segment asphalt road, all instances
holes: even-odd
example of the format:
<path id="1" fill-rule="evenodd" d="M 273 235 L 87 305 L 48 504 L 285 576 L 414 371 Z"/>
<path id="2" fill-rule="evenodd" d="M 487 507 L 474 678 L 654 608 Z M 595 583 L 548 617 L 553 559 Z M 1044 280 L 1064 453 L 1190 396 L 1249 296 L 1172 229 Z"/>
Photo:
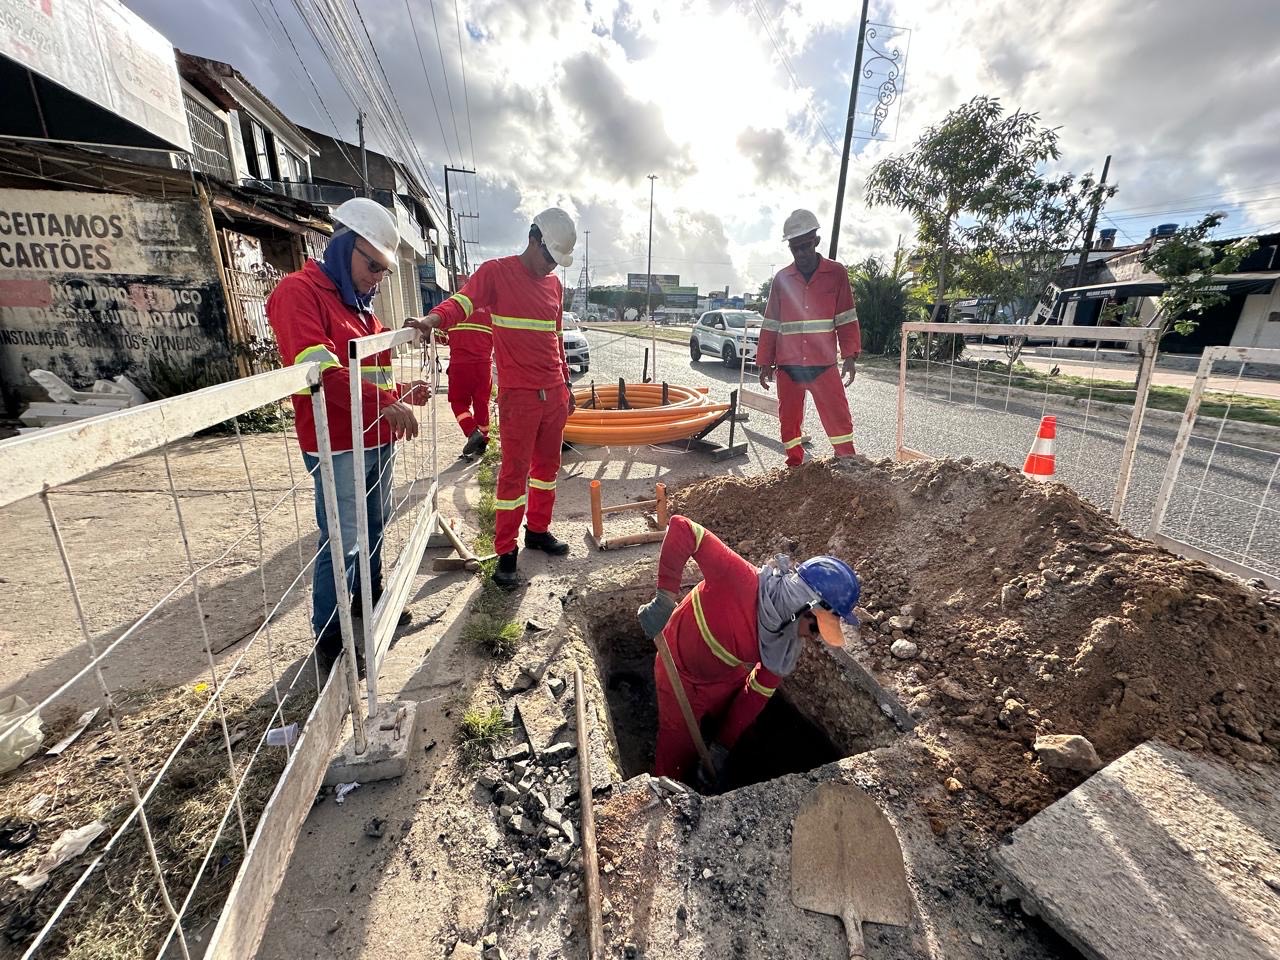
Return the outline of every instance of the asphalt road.
<path id="1" fill-rule="evenodd" d="M 1128 415 L 1095 405 L 1085 406 L 1069 398 L 1004 390 L 996 377 L 984 377 L 976 392 L 973 372 L 936 367 L 910 376 L 906 412 L 906 446 L 924 453 L 1022 465 L 1044 413 L 1057 416 L 1056 478 L 1099 506 L 1109 510 L 1116 486 Z M 1214 442 L 1220 422 L 1201 416 L 1189 448 L 1161 531 L 1275 577 L 1280 577 L 1280 433 L 1242 443 Z M 858 451 L 876 459 L 894 454 L 897 415 L 896 371 L 863 369 L 849 391 Z M 1140 438 L 1122 519 L 1133 532 L 1146 533 L 1178 428 L 1176 419 L 1149 415 Z M 587 375 L 575 375 L 576 381 L 602 383 L 640 379 L 649 342 L 602 331 L 589 331 L 593 365 Z M 725 398 L 737 386 L 739 371 L 708 357 L 694 364 L 686 346 L 658 342 L 657 377 L 690 386 L 710 386 L 712 395 Z M 763 471 L 785 463 L 775 419 L 752 411 L 749 423 L 739 425 L 749 444 L 749 458 Z M 810 455 L 829 456 L 832 450 L 810 401 L 806 409 L 805 429 L 813 438 Z M 746 380 L 753 382 L 754 368 L 748 368 Z"/>

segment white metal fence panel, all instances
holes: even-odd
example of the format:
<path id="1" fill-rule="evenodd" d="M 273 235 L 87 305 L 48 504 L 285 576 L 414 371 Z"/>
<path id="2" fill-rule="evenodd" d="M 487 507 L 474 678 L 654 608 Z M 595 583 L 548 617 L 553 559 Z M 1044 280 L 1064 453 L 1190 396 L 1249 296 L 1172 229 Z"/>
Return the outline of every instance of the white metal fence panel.
<path id="1" fill-rule="evenodd" d="M 1204 351 L 1164 477 L 1148 533 L 1150 538 L 1176 552 L 1199 559 L 1246 578 L 1258 577 L 1274 588 L 1280 588 L 1280 428 L 1253 424 L 1231 416 L 1259 395 L 1280 397 L 1280 349 L 1216 347 Z"/>
<path id="2" fill-rule="evenodd" d="M 1047 344 L 1048 371 L 1014 361 L 1018 347 L 1025 349 L 1028 327 L 1016 324 L 904 323 L 900 355 L 896 449 L 899 460 L 935 456 L 965 457 L 981 452 L 986 460 L 995 446 L 1002 462 L 1020 468 L 1036 437 L 1041 417 L 1056 416 L 1055 478 L 1119 518 L 1123 513 L 1151 381 L 1158 331 L 1141 327 L 1035 326 L 1034 338 Z M 1103 344 L 1127 344 L 1137 349 L 1139 362 L 1129 375 L 1133 385 L 1105 381 Z M 967 339 L 1004 344 L 1008 351 L 981 350 L 965 343 Z M 1037 366 L 1044 367 L 1046 352 L 1037 351 Z"/>

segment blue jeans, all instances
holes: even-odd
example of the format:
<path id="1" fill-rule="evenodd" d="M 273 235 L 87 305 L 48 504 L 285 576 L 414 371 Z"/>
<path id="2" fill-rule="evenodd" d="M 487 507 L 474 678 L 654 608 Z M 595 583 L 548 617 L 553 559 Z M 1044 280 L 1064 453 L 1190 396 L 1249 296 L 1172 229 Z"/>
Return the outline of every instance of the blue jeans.
<path id="1" fill-rule="evenodd" d="M 384 524 L 392 509 L 394 445 L 386 445 L 364 451 L 364 464 L 370 555 L 371 593 L 375 602 L 382 589 L 381 555 Z M 314 477 L 316 518 L 319 531 L 318 554 L 313 573 L 313 601 L 312 626 L 316 637 L 336 637 L 340 634 L 332 559 L 328 539 L 329 522 L 326 511 L 318 456 L 303 452 L 304 464 Z M 357 500 L 354 484 L 353 452 L 347 451 L 333 454 L 340 536 L 345 555 L 345 569 L 348 591 L 355 597 L 358 571 Z"/>

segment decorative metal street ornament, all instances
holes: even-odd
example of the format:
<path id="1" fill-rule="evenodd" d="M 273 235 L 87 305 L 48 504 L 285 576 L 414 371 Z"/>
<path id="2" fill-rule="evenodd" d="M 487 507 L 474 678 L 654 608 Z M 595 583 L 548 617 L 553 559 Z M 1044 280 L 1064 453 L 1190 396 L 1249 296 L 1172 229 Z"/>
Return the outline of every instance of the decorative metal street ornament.
<path id="1" fill-rule="evenodd" d="M 861 139 L 891 141 L 896 135 L 899 100 L 904 86 L 906 62 L 911 30 L 890 25 L 869 23 L 866 30 L 864 46 L 864 56 L 870 55 L 863 65 L 859 85 L 854 136 Z"/>

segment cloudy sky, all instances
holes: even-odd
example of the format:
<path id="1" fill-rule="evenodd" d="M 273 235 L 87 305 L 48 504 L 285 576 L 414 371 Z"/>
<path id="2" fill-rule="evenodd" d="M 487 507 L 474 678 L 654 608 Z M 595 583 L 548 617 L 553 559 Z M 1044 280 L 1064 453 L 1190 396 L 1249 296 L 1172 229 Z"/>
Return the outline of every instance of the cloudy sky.
<path id="1" fill-rule="evenodd" d="M 839 166 L 838 145 L 843 134 L 859 15 L 856 0 L 542 0 L 125 0 L 183 50 L 233 63 L 298 123 L 354 139 L 355 109 L 297 11 L 344 8 L 359 37 L 358 7 L 422 155 L 442 190 L 444 162 L 475 167 L 460 206 L 481 216 L 466 227 L 474 261 L 516 251 L 532 214 L 551 203 L 567 208 L 590 235 L 593 283 L 606 283 L 645 269 L 650 174 L 656 174 L 653 269 L 708 288 L 752 289 L 789 259 L 779 238 L 785 214 L 799 205 L 814 209 L 829 235 Z M 911 221 L 892 210 L 867 208 L 861 184 L 876 159 L 909 146 L 919 131 L 971 96 L 991 93 L 1061 129 L 1063 170 L 1099 170 L 1108 152 L 1119 191 L 1100 226 L 1119 228 L 1121 241 L 1141 238 L 1156 222 L 1186 221 L 1211 208 L 1229 212 L 1222 236 L 1280 224 L 1280 100 L 1280 4 L 1272 0 L 1133 0 L 1065 5 L 1017 0 L 871 0 L 870 20 L 904 28 L 905 77 L 891 141 L 856 140 L 840 237 L 841 260 L 891 253 L 900 236 L 910 243 Z M 375 122 L 370 145 L 387 144 Z M 305 73 L 283 30 L 287 29 L 306 66 Z"/>

